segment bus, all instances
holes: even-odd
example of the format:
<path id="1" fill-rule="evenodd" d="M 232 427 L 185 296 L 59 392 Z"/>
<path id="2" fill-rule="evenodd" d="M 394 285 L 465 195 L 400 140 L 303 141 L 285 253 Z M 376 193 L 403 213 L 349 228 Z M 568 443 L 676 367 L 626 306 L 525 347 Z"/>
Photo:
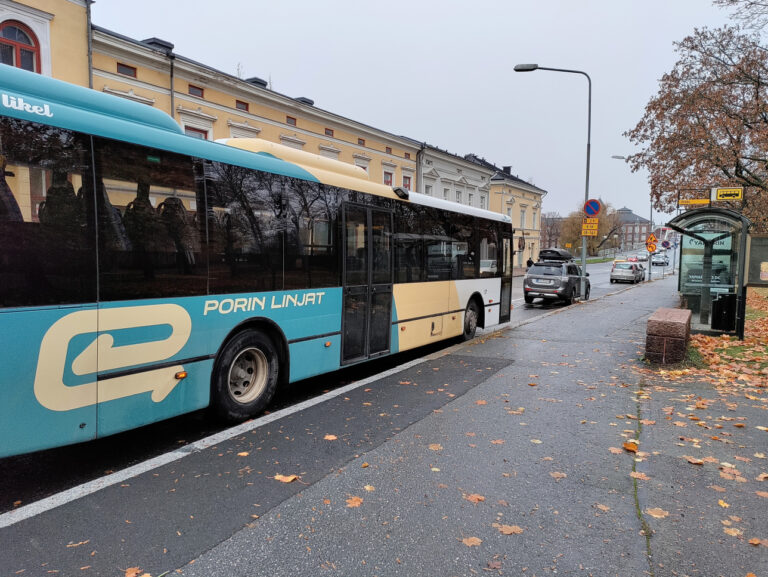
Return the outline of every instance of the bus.
<path id="1" fill-rule="evenodd" d="M 510 217 L 371 182 L 362 168 L 256 139 L 201 140 L 185 135 L 173 118 L 155 108 L 7 66 L 0 66 L 0 391 L 0 457 L 92 440 L 207 407 L 228 422 L 250 418 L 264 410 L 278 387 L 343 367 L 450 338 L 472 338 L 477 327 L 489 327 L 510 319 L 513 233 Z"/>

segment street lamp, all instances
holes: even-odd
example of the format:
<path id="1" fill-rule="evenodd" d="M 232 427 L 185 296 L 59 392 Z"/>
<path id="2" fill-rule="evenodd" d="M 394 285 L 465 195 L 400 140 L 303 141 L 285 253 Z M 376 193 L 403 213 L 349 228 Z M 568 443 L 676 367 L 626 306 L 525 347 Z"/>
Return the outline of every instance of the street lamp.
<path id="1" fill-rule="evenodd" d="M 651 194 L 650 202 L 649 234 L 653 232 L 653 207 L 652 196 Z M 648 266 L 648 281 L 650 281 L 652 277 L 652 265 L 653 267 L 652 259 L 652 255 L 649 255 Z M 627 157 L 619 155 L 612 155 L 611 158 L 616 159 L 627 161 Z M 663 268 L 662 270 L 662 277 L 663 275 Z"/>
<path id="2" fill-rule="evenodd" d="M 519 64 L 514 67 L 514 72 L 530 72 L 540 70 L 579 74 L 586 76 L 588 83 L 588 128 L 586 154 L 586 174 L 584 204 L 586 204 L 589 200 L 590 149 L 591 144 L 591 79 L 587 73 L 577 70 L 544 67 L 537 64 Z M 584 299 L 586 292 L 586 267 L 587 241 L 586 237 L 582 235 L 581 267 L 580 288 L 580 296 Z"/>

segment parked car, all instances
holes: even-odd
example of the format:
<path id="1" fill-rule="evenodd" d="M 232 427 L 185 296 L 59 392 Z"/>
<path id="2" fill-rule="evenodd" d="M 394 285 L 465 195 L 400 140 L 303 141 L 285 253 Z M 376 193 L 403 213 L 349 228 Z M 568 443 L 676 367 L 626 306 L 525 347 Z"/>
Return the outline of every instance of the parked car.
<path id="1" fill-rule="evenodd" d="M 654 253 L 651 258 L 651 265 L 654 266 L 658 265 L 663 266 L 669 266 L 669 259 L 667 255 L 662 253 Z"/>
<path id="2" fill-rule="evenodd" d="M 641 265 L 631 262 L 619 262 L 614 264 L 610 274 L 610 283 L 621 282 L 630 282 L 634 284 L 642 281 L 644 277 L 644 270 Z"/>
<path id="3" fill-rule="evenodd" d="M 644 262 L 648 261 L 648 254 L 645 252 L 641 252 L 638 256 L 638 261 Z"/>
<path id="4" fill-rule="evenodd" d="M 631 255 L 627 257 L 627 261 L 630 262 L 638 262 L 638 256 L 635 255 Z"/>
<path id="5" fill-rule="evenodd" d="M 523 285 L 525 302 L 531 304 L 536 298 L 560 300 L 570 304 L 580 296 L 581 268 L 571 261 L 551 260 L 537 262 L 529 268 L 525 275 Z M 589 298 L 590 290 L 590 280 L 586 278 L 584 301 Z"/>

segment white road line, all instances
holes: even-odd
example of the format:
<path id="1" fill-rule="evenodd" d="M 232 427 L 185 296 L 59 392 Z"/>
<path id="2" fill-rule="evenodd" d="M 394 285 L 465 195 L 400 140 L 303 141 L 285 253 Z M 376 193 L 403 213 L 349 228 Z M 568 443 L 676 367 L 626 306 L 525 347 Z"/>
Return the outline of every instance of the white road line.
<path id="1" fill-rule="evenodd" d="M 409 362 L 306 401 L 230 428 L 170 452 L 122 470 L 80 485 L 0 515 L 0 528 L 4 528 L 119 483 L 178 460 L 195 453 L 266 425 L 282 418 L 296 413 L 401 371 L 425 362 L 429 358 L 423 357 Z"/>

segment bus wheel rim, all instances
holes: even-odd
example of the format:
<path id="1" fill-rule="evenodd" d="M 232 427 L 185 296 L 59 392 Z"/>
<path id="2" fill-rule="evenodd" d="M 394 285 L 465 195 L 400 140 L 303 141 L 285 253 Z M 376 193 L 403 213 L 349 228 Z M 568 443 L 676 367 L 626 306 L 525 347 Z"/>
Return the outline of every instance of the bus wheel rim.
<path id="1" fill-rule="evenodd" d="M 228 391 L 231 398 L 239 404 L 248 404 L 258 398 L 266 388 L 268 377 L 268 368 L 269 364 L 266 355 L 258 348 L 252 347 L 243 350 L 235 357 L 230 368 L 228 379 Z"/>

